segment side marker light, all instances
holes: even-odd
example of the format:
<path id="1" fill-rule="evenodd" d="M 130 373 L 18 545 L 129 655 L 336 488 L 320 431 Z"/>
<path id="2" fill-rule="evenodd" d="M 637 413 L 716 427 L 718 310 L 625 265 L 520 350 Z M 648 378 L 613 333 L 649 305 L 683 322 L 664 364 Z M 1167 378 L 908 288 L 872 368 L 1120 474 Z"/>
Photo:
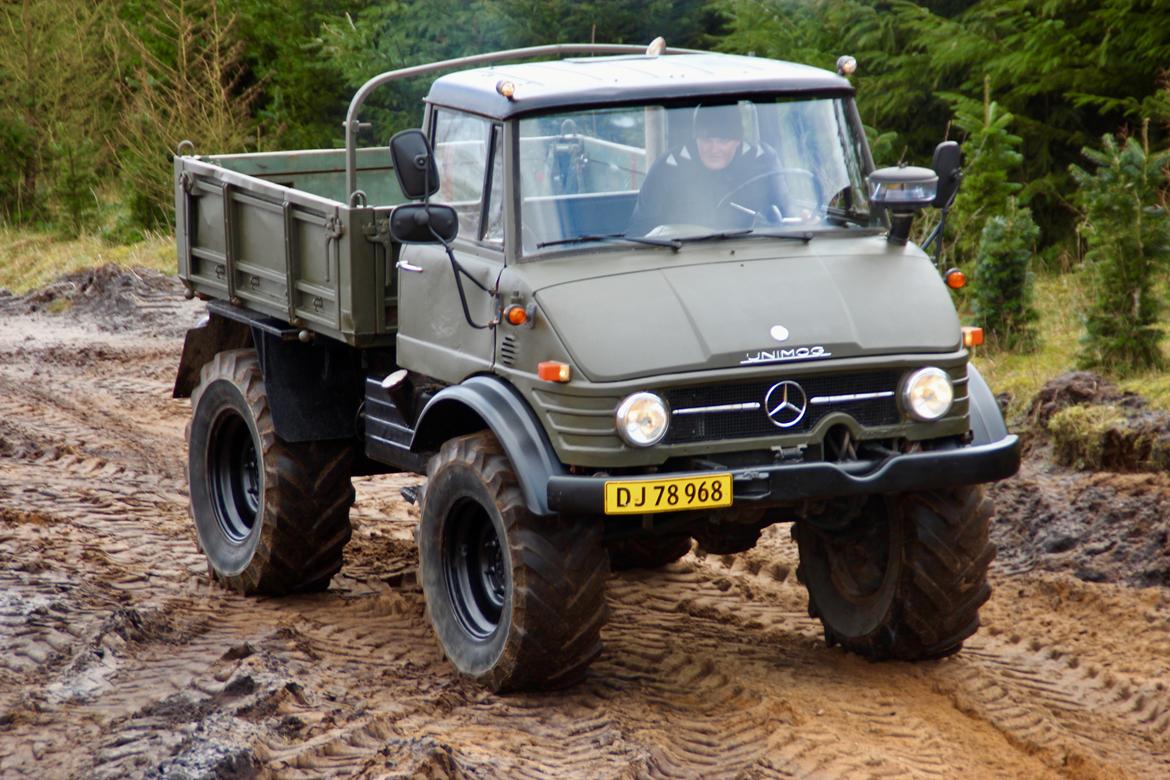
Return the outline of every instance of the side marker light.
<path id="1" fill-rule="evenodd" d="M 566 383 L 570 381 L 571 377 L 571 369 L 569 365 L 558 361 L 543 361 L 538 364 L 538 376 L 541 380 L 553 382 Z"/>
<path id="2" fill-rule="evenodd" d="M 967 277 L 962 271 L 956 268 L 952 268 L 946 272 L 944 277 L 946 285 L 950 288 L 956 290 L 960 289 L 966 286 L 967 282 Z"/>
<path id="3" fill-rule="evenodd" d="M 982 327 L 964 326 L 961 329 L 963 340 L 963 346 L 969 348 L 982 345 L 984 342 L 984 335 Z"/>
<path id="4" fill-rule="evenodd" d="M 517 326 L 524 325 L 528 320 L 528 315 L 524 307 L 513 305 L 508 308 L 505 312 L 505 318 L 510 325 Z"/>

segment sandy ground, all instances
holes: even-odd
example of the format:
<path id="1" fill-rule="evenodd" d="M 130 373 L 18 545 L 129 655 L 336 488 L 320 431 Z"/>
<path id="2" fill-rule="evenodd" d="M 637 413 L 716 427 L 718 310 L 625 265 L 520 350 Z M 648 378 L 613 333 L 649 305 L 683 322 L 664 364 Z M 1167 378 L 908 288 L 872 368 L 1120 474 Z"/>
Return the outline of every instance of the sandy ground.
<path id="1" fill-rule="evenodd" d="M 1170 480 L 1161 475 L 1083 475 L 1054 468 L 1038 453 L 1016 479 L 997 487 L 999 559 L 993 570 L 994 595 L 983 611 L 984 626 L 958 656 L 926 664 L 872 663 L 826 647 L 795 576 L 796 554 L 785 527 L 771 527 L 756 550 L 735 557 L 690 556 L 662 571 L 613 575 L 605 650 L 582 685 L 556 694 L 493 696 L 458 678 L 436 650 L 414 575 L 413 515 L 397 491 L 418 478 L 386 477 L 358 479 L 353 538 L 341 574 L 326 594 L 286 599 L 245 599 L 210 583 L 187 515 L 183 432 L 189 404 L 169 398 L 183 330 L 200 314 L 165 278 L 108 273 L 72 278 L 36 296 L 0 302 L 0 777 L 501 777 L 584 778 L 684 777 L 1170 778 L 1170 593 L 1164 568 Z"/>

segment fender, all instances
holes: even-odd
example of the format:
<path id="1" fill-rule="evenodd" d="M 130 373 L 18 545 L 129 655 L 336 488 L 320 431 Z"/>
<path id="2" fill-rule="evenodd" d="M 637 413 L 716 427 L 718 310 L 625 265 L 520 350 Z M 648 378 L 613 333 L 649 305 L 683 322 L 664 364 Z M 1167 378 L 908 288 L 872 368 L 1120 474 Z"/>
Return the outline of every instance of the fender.
<path id="1" fill-rule="evenodd" d="M 445 387 L 427 403 L 419 417 L 410 446 L 412 451 L 434 451 L 447 439 L 487 427 L 496 436 L 511 462 L 518 479 L 528 509 L 539 517 L 557 514 L 549 508 L 548 485 L 550 478 L 566 474 L 541 425 L 521 395 L 511 386 L 492 376 L 475 376 L 458 385 Z"/>
<path id="2" fill-rule="evenodd" d="M 288 442 L 350 439 L 356 436 L 355 422 L 362 398 L 361 356 L 356 349 L 327 338 L 316 338 L 306 344 L 298 339 L 299 330 L 275 319 L 213 301 L 208 304 L 208 318 L 187 332 L 173 392 L 174 398 L 189 397 L 199 381 L 202 367 L 221 351 L 251 347 L 256 349 L 261 364 L 273 425 L 278 436 Z"/>
<path id="3" fill-rule="evenodd" d="M 1001 441 L 1009 435 L 998 404 L 991 390 L 976 367 L 968 362 L 968 381 L 969 415 L 974 445 L 988 444 Z"/>
<path id="4" fill-rule="evenodd" d="M 195 387 L 199 384 L 202 367 L 213 359 L 217 352 L 253 346 L 251 329 L 247 324 L 211 314 L 203 317 L 196 326 L 187 331 L 173 390 L 173 398 L 189 398 Z"/>

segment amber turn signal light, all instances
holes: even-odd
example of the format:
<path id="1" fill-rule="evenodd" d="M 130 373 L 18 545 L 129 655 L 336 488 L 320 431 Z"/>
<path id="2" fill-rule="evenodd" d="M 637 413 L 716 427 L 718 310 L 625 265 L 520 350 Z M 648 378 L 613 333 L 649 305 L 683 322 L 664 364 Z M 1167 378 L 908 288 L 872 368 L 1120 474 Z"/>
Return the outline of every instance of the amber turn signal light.
<path id="1" fill-rule="evenodd" d="M 967 282 L 967 277 L 963 272 L 956 268 L 952 268 L 945 273 L 945 282 L 949 288 L 957 290 L 966 286 Z"/>
<path id="2" fill-rule="evenodd" d="M 526 311 L 522 306 L 514 305 L 508 308 L 505 312 L 505 318 L 510 325 L 517 326 L 524 325 L 528 320 L 528 316 Z"/>
<path id="3" fill-rule="evenodd" d="M 565 383 L 570 381 L 571 375 L 571 369 L 569 365 L 558 361 L 545 361 L 538 364 L 538 377 L 545 381 Z"/>
<path id="4" fill-rule="evenodd" d="M 961 329 L 963 340 L 963 346 L 969 348 L 982 345 L 984 342 L 984 335 L 982 327 L 964 326 Z"/>

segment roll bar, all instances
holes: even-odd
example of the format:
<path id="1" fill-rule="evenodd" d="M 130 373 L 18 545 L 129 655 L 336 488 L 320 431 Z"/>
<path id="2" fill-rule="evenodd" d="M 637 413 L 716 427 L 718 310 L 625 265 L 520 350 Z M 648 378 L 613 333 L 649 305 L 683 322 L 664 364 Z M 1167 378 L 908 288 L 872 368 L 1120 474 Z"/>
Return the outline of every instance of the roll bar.
<path id="1" fill-rule="evenodd" d="M 372 78 L 360 87 L 350 103 L 345 123 L 346 192 L 351 203 L 357 191 L 357 133 L 362 127 L 357 118 L 360 109 L 373 90 L 390 82 L 452 68 L 458 68 L 509 60 L 545 57 L 557 57 L 574 54 L 647 54 L 647 48 L 643 46 L 620 44 L 554 44 L 514 49 L 469 56 L 388 71 Z M 678 48 L 664 48 L 662 54 L 702 53 L 697 50 Z"/>

